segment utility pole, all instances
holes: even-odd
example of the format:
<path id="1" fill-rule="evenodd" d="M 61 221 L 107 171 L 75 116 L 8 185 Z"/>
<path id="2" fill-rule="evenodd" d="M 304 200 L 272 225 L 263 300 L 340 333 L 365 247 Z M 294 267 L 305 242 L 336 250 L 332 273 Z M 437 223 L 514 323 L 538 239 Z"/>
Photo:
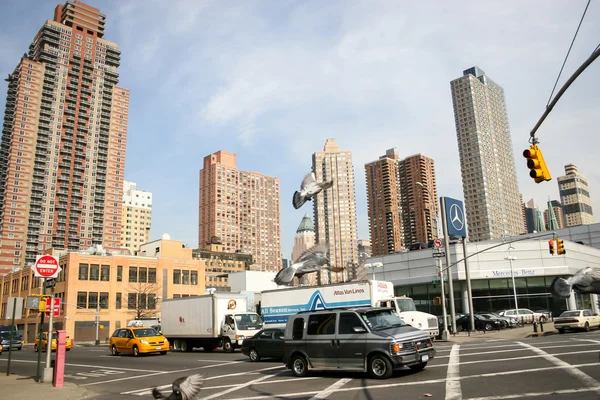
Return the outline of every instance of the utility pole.
<path id="1" fill-rule="evenodd" d="M 44 322 L 45 312 L 40 312 L 41 316 L 40 323 L 38 331 L 38 338 L 39 338 L 37 350 L 38 349 L 37 371 L 36 376 L 37 382 L 41 382 L 42 378 L 41 371 L 41 361 L 42 349 L 41 351 L 42 343 L 43 328 Z M 45 295 L 46 291 L 46 279 L 43 279 L 42 284 L 42 295 Z"/>
<path id="2" fill-rule="evenodd" d="M 48 297 L 50 305 L 49 310 L 49 325 L 47 339 L 47 341 L 46 368 L 45 366 L 44 371 L 43 382 L 45 383 L 52 382 L 53 374 L 53 370 L 51 366 L 51 360 L 53 337 L 53 325 L 54 303 L 54 288 L 53 286 L 49 299 Z M 38 348 L 38 351 L 41 352 L 42 342 L 41 337 Z M 45 287 L 45 281 L 44 284 Z"/>
<path id="3" fill-rule="evenodd" d="M 96 310 L 96 316 L 95 318 L 96 326 L 95 345 L 98 346 L 99 344 L 99 332 L 100 312 L 100 303 L 98 302 Z"/>

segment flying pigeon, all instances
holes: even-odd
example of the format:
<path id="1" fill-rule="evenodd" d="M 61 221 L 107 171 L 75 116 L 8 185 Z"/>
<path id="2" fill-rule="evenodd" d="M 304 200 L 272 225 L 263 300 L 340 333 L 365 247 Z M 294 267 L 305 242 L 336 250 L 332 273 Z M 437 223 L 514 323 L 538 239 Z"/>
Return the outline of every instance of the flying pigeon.
<path id="1" fill-rule="evenodd" d="M 299 209 L 305 202 L 311 199 L 320 192 L 325 189 L 331 188 L 333 185 L 333 180 L 317 183 L 315 174 L 311 172 L 305 176 L 301 184 L 301 190 L 294 193 L 293 200 L 293 205 L 295 209 Z"/>
<path id="2" fill-rule="evenodd" d="M 600 294 L 600 268 L 585 267 L 576 272 L 573 276 L 567 279 L 561 278 L 559 277 L 555 278 L 550 286 L 551 293 L 558 298 L 566 298 L 570 297 L 571 289 L 577 293 L 592 294 Z"/>
<path id="3" fill-rule="evenodd" d="M 172 393 L 167 397 L 160 393 L 156 387 L 152 391 L 154 399 L 179 400 L 191 400 L 195 398 L 200 391 L 204 380 L 203 374 L 196 374 L 186 377 L 182 377 L 175 380 L 172 385 Z"/>
<path id="4" fill-rule="evenodd" d="M 323 243 L 319 243 L 305 251 L 292 265 L 279 271 L 273 281 L 278 285 L 286 285 L 290 284 L 295 276 L 301 277 L 305 274 L 320 271 L 324 269 L 328 269 L 334 272 L 339 272 L 343 270 L 342 268 L 334 268 L 327 266 L 329 259 L 327 255 L 329 246 Z"/>

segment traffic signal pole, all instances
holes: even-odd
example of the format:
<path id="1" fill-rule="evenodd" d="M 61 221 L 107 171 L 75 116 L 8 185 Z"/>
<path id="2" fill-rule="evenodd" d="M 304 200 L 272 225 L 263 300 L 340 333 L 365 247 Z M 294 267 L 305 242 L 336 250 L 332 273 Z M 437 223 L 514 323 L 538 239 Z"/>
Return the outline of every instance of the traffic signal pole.
<path id="1" fill-rule="evenodd" d="M 37 382 L 41 382 L 41 364 L 42 344 L 43 326 L 44 322 L 45 312 L 40 312 L 41 316 L 40 325 L 38 331 L 38 337 L 39 339 L 37 349 L 38 353 L 37 366 L 36 378 Z M 43 287 L 42 291 L 42 295 L 46 295 L 46 279 L 43 279 L 42 287 Z"/>
<path id="2" fill-rule="evenodd" d="M 52 342 L 53 336 L 53 325 L 54 303 L 54 287 L 51 290 L 51 295 L 49 299 L 50 303 L 49 322 L 49 326 L 47 338 L 48 343 L 47 343 L 46 366 L 44 369 L 43 378 L 43 383 L 52 383 L 53 377 L 53 369 L 51 366 Z M 38 348 L 41 354 L 41 348 L 42 342 L 40 337 L 40 344 Z"/>

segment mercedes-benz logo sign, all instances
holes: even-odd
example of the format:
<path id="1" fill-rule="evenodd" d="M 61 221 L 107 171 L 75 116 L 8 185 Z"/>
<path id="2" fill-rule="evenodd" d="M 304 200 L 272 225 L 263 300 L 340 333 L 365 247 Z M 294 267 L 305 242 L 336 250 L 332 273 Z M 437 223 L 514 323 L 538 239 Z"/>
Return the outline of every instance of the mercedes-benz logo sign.
<path id="1" fill-rule="evenodd" d="M 457 204 L 452 204 L 450 210 L 450 222 L 454 228 L 458 231 L 462 231 L 462 230 L 464 226 L 464 216 L 463 211 L 459 205 Z"/>

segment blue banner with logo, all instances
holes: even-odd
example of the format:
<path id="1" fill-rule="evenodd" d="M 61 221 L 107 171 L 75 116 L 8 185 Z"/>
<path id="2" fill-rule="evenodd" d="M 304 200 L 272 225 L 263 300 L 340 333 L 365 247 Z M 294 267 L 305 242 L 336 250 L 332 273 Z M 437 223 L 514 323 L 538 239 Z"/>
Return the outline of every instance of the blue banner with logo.
<path id="1" fill-rule="evenodd" d="M 464 209 L 462 201 L 453 198 L 443 197 L 445 208 L 445 212 L 448 234 L 453 235 L 459 236 L 464 238 L 467 236 L 466 227 L 466 221 Z"/>

